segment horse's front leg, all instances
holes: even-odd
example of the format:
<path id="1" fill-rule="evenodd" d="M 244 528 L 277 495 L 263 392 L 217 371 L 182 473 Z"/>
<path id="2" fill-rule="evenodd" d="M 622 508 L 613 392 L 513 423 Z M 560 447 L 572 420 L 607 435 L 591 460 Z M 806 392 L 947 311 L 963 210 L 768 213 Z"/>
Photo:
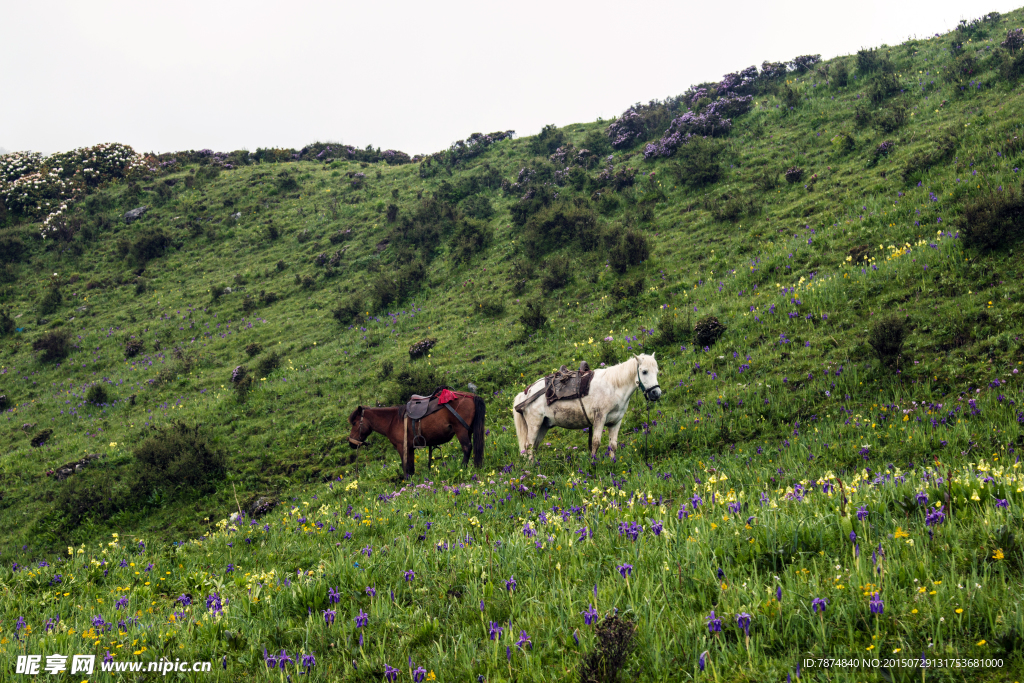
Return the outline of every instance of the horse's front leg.
<path id="1" fill-rule="evenodd" d="M 613 455 L 617 448 L 618 433 L 622 423 L 621 420 L 619 422 L 609 426 L 609 448 Z"/>

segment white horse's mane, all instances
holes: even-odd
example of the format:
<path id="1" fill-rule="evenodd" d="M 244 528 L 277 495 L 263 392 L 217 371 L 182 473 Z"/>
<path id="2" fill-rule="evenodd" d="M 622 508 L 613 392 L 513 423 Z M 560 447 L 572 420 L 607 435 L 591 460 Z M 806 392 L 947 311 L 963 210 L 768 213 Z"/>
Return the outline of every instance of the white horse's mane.
<path id="1" fill-rule="evenodd" d="M 611 384 L 618 389 L 633 383 L 637 375 L 638 363 L 642 364 L 645 359 L 654 360 L 653 356 L 642 354 L 639 357 L 635 356 L 617 365 L 604 368 L 599 368 L 594 372 L 601 373 L 603 378 Z"/>

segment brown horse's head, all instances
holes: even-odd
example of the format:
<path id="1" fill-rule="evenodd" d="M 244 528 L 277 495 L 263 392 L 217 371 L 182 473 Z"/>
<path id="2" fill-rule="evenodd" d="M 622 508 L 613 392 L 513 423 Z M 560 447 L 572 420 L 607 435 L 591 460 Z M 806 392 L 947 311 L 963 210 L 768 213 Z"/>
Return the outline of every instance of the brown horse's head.
<path id="1" fill-rule="evenodd" d="M 353 449 L 366 445 L 366 440 L 372 431 L 368 421 L 363 417 L 364 406 L 358 406 L 352 413 L 349 418 L 351 429 L 348 439 L 350 445 Z"/>

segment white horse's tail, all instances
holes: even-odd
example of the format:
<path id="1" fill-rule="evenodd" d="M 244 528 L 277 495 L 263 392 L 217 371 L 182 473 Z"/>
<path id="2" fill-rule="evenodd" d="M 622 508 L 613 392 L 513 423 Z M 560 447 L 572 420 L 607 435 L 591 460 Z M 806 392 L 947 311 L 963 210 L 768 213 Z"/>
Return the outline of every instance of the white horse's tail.
<path id="1" fill-rule="evenodd" d="M 528 426 L 524 415 L 512 408 L 514 421 L 520 453 L 526 452 L 527 444 Z M 517 406 L 525 397 L 521 392 L 512 403 Z"/>

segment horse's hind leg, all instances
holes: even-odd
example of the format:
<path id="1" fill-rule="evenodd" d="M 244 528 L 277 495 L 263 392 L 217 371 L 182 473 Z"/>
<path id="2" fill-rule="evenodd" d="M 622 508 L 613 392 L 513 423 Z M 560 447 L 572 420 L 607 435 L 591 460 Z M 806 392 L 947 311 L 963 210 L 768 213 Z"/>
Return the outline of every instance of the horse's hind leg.
<path id="1" fill-rule="evenodd" d="M 466 469 L 468 466 L 472 450 L 472 436 L 468 431 L 465 439 L 461 438 L 457 433 L 457 435 L 463 454 L 462 468 Z"/>

